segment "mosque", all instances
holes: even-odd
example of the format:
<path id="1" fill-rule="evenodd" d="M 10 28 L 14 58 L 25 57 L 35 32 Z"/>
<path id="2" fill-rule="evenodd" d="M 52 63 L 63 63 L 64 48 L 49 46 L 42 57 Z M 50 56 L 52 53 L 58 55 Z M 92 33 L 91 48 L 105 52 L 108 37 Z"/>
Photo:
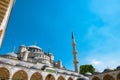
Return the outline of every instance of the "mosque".
<path id="1" fill-rule="evenodd" d="M 61 59 L 56 62 L 54 60 L 55 55 L 50 52 L 45 52 L 43 49 L 36 45 L 32 45 L 28 46 L 23 45 L 19 46 L 17 53 L 14 52 L 14 49 L 13 51 L 1 56 L 0 57 L 0 80 L 89 80 L 89 78 L 84 76 L 80 74 L 79 75 L 78 65 L 78 61 L 77 57 L 76 46 L 73 33 L 72 34 L 72 42 L 73 52 L 74 62 L 73 60 L 75 71 L 67 70 L 62 63 Z M 10 15 L 11 12 L 15 1 L 13 0 L 0 0 L 0 45 L 2 44 L 3 38 L 6 30 Z"/>
<path id="2" fill-rule="evenodd" d="M 78 64 L 77 55 L 75 47 L 75 44 L 73 36 L 72 37 L 73 51 L 74 59 L 75 71 L 71 71 L 66 69 L 62 63 L 61 59 L 56 62 L 54 60 L 54 55 L 52 53 L 48 52 L 47 53 L 38 46 L 36 45 L 24 46 L 26 45 L 21 45 L 18 50 L 16 54 L 14 51 L 8 53 L 5 55 L 0 56 L 0 80 L 84 80 L 88 80 L 88 77 L 83 76 L 78 73 Z"/>

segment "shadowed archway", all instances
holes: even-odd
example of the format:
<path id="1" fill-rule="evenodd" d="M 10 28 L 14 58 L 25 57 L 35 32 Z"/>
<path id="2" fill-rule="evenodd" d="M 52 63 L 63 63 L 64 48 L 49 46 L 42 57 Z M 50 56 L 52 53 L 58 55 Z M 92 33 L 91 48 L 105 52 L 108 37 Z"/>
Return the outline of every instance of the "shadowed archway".
<path id="1" fill-rule="evenodd" d="M 57 80 L 65 80 L 63 76 L 59 76 Z"/>
<path id="2" fill-rule="evenodd" d="M 21 71 L 17 71 L 13 76 L 12 79 L 15 80 L 28 80 L 28 76 L 26 72 L 23 70 L 19 70 Z"/>
<path id="3" fill-rule="evenodd" d="M 48 77 L 45 78 L 45 80 L 55 80 L 54 76 L 50 74 L 46 76 Z"/>
<path id="4" fill-rule="evenodd" d="M 73 80 L 70 76 L 68 79 L 69 80 Z"/>
<path id="5" fill-rule="evenodd" d="M 115 80 L 113 76 L 107 74 L 107 76 L 106 74 L 103 78 L 103 80 Z"/>
<path id="6" fill-rule="evenodd" d="M 120 72 L 117 76 L 117 80 L 120 80 Z"/>
<path id="7" fill-rule="evenodd" d="M 0 80 L 9 80 L 10 74 L 9 70 L 3 67 L 1 67 L 0 70 Z"/>
<path id="8" fill-rule="evenodd" d="M 95 77 L 92 78 L 92 80 L 100 80 L 100 78 L 99 78 L 95 76 Z"/>
<path id="9" fill-rule="evenodd" d="M 31 80 L 43 80 L 42 75 L 38 72 L 37 72 L 33 74 L 32 75 L 30 79 Z"/>
<path id="10" fill-rule="evenodd" d="M 68 79 L 69 80 L 73 80 L 70 76 Z"/>

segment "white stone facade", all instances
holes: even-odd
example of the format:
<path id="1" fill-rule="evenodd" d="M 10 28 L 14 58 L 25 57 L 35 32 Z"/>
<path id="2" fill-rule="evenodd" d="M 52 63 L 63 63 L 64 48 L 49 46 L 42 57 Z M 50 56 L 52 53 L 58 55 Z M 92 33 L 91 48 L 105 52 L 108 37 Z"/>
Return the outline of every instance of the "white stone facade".
<path id="1" fill-rule="evenodd" d="M 0 57 L 0 79 L 1 80 L 15 80 L 13 79 L 18 80 L 21 78 L 21 80 L 76 80 L 83 75 L 80 75 L 72 71 L 69 71 L 56 68 L 51 68 L 53 67 L 49 68 L 49 67 L 46 69 L 50 69 L 54 71 L 54 72 L 43 70 L 41 70 L 41 66 L 42 68 L 43 64 L 39 63 L 39 68 L 33 68 L 31 67 L 38 64 L 28 63 L 30 62 L 25 62 L 17 60 L 9 59 L 2 57 Z M 35 73 L 39 73 L 40 77 L 39 79 L 31 79 L 31 76 Z M 16 77 L 19 79 L 15 79 L 13 76 L 17 73 L 15 72 L 19 72 L 20 70 L 24 76 L 20 75 Z M 54 77 L 51 79 L 47 79 L 47 76 L 50 75 Z M 19 63 L 25 63 L 25 66 L 24 64 L 18 65 L 17 64 Z M 62 79 L 63 78 L 59 79 L 58 79 L 60 76 L 64 78 Z M 6 74 L 9 74 L 9 76 L 5 76 L 7 75 Z M 2 75 L 3 77 L 2 79 L 1 77 Z M 3 72 L 4 71 L 5 71 L 7 72 Z M 3 74 L 1 73 L 5 73 Z M 7 77 L 7 79 L 5 78 Z"/>
<path id="2" fill-rule="evenodd" d="M 20 46 L 17 52 L 18 53 L 14 53 L 14 51 L 10 52 L 7 54 L 0 57 L 0 80 L 80 80 L 80 78 L 84 78 L 84 76 L 77 73 L 73 71 L 70 71 L 63 67 L 62 62 L 61 60 L 58 60 L 58 62 L 54 62 L 54 55 L 51 53 L 50 52 L 46 53 L 39 47 L 35 45 L 29 46 L 22 46 L 24 45 Z M 40 56 L 41 55 L 43 56 Z"/>

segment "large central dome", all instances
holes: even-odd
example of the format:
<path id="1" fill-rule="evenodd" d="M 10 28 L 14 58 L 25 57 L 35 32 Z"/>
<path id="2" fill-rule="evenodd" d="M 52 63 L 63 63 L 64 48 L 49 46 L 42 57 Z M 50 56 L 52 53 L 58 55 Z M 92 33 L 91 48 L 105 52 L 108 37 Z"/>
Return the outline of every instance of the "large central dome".
<path id="1" fill-rule="evenodd" d="M 27 47 L 28 49 L 28 51 L 33 52 L 37 52 L 35 53 L 39 52 L 43 52 L 42 48 L 38 47 L 40 46 L 33 45 L 31 45 Z"/>
<path id="2" fill-rule="evenodd" d="M 43 50 L 38 46 L 34 45 L 33 45 L 27 46 L 30 48 L 35 48 Z"/>

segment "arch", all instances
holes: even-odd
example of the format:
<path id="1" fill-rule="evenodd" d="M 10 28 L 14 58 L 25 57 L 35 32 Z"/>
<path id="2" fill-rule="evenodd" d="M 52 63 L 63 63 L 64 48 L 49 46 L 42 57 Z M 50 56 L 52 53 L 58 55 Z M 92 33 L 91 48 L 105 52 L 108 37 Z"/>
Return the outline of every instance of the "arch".
<path id="1" fill-rule="evenodd" d="M 46 76 L 48 77 L 45 78 L 45 80 L 55 80 L 54 76 L 50 74 Z"/>
<path id="2" fill-rule="evenodd" d="M 43 80 L 42 75 L 38 72 L 34 72 L 36 73 L 33 73 L 30 79 L 31 80 Z"/>
<path id="3" fill-rule="evenodd" d="M 103 78 L 103 80 L 115 80 L 113 76 L 107 74 L 107 76 L 106 74 Z"/>
<path id="4" fill-rule="evenodd" d="M 69 80 L 73 80 L 70 76 L 68 79 Z"/>
<path id="5" fill-rule="evenodd" d="M 8 69 L 4 67 L 1 67 L 0 70 L 0 80 L 8 80 L 10 76 L 10 73 Z"/>
<path id="6" fill-rule="evenodd" d="M 12 79 L 15 80 L 19 80 L 17 79 L 22 80 L 28 80 L 28 76 L 26 72 L 24 70 L 20 70 L 18 71 L 13 75 Z"/>
<path id="7" fill-rule="evenodd" d="M 94 80 L 99 80 L 101 79 L 95 76 L 91 79 Z"/>
<path id="8" fill-rule="evenodd" d="M 65 80 L 65 78 L 63 76 L 59 76 L 57 80 Z"/>
<path id="9" fill-rule="evenodd" d="M 117 80 L 120 80 L 120 73 L 118 73 L 117 78 Z"/>

